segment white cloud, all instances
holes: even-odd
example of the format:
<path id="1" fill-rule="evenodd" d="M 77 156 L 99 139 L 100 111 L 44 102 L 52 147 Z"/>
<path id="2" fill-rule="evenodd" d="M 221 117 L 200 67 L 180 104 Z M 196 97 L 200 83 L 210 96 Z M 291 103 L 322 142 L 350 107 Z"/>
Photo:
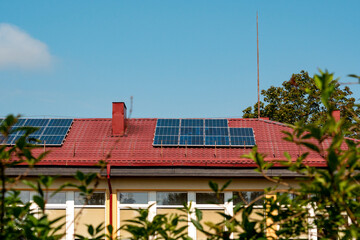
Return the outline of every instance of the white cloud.
<path id="1" fill-rule="evenodd" d="M 16 26 L 4 23 L 0 23 L 0 69 L 19 69 L 17 68 L 28 70 L 50 68 L 52 63 L 53 58 L 50 54 L 48 48 L 46 44 L 38 40 L 33 38 L 28 34 L 17 27 Z"/>

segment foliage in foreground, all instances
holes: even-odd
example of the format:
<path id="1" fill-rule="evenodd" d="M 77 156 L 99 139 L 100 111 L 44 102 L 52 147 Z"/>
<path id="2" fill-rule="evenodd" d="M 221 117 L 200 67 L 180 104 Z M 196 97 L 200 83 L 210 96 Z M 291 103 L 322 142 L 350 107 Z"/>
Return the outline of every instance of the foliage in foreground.
<path id="1" fill-rule="evenodd" d="M 233 208 L 234 214 L 218 213 L 223 216 L 223 221 L 216 223 L 209 221 L 202 223 L 202 212 L 190 206 L 184 206 L 182 215 L 157 215 L 153 219 L 149 219 L 149 209 L 138 209 L 138 217 L 127 222 L 120 230 L 129 232 L 133 239 L 188 239 L 186 226 L 180 224 L 188 221 L 187 214 L 191 214 L 191 221 L 197 229 L 205 234 L 208 239 L 290 239 L 304 236 L 308 238 L 308 232 L 316 235 L 320 239 L 360 239 L 360 204 L 358 200 L 360 196 L 359 179 L 360 150 L 359 143 L 344 137 L 348 128 L 344 119 L 336 122 L 331 113 L 338 106 L 330 100 L 337 88 L 333 80 L 333 75 L 326 72 L 320 74 L 314 76 L 314 81 L 318 89 L 320 102 L 324 107 L 325 120 L 321 124 L 311 121 L 306 123 L 302 122 L 291 125 L 292 131 L 285 133 L 285 139 L 307 150 L 294 161 L 289 154 L 285 153 L 287 161 L 277 162 L 270 162 L 265 160 L 265 156 L 254 149 L 247 157 L 253 159 L 258 166 L 256 170 L 266 179 L 274 183 L 274 187 L 266 188 L 263 195 L 246 204 L 238 204 Z M 59 232 L 59 224 L 60 218 L 50 221 L 45 213 L 46 193 L 54 179 L 46 176 L 40 176 L 36 182 L 25 182 L 38 193 L 33 200 L 40 212 L 35 212 L 29 203 L 22 203 L 19 198 L 19 193 L 10 187 L 23 177 L 11 178 L 5 175 L 5 169 L 24 162 L 32 167 L 47 154 L 34 157 L 31 152 L 34 147 L 26 142 L 34 128 L 21 129 L 25 133 L 14 146 L 8 147 L 0 144 L 1 168 L 1 189 L 0 239 L 59 239 L 64 236 Z M 284 167 L 303 176 L 298 187 L 294 188 L 284 179 L 271 177 L 265 173 L 276 164 L 280 164 Z M 75 177 L 79 184 L 66 184 L 59 189 L 71 185 L 83 193 L 84 197 L 90 196 L 95 189 L 89 185 L 96 187 L 99 177 L 92 174 L 88 175 L 78 172 Z M 106 226 L 110 235 L 105 235 L 103 231 L 104 225 L 88 226 L 90 238 L 82 236 L 75 236 L 80 239 L 115 239 L 117 231 L 111 226 Z M 307 161 L 309 152 L 316 152 L 323 156 L 327 166 L 323 168 L 310 167 Z M 16 118 L 10 116 L 2 124 L 0 130 L 4 137 L 8 136 L 11 131 L 17 131 L 10 127 L 16 122 Z M 230 182 L 221 187 L 210 181 L 210 188 L 219 196 L 226 188 Z M 262 211 L 254 207 L 255 202 L 260 199 L 264 201 Z"/>

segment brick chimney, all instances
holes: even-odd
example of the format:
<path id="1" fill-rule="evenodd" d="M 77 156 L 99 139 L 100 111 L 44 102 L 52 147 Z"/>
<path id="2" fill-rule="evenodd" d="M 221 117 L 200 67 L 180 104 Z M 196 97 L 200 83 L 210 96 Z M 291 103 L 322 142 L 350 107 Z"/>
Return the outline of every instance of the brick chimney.
<path id="1" fill-rule="evenodd" d="M 333 116 L 336 122 L 340 120 L 340 115 L 341 117 L 340 112 L 340 110 L 333 110 L 332 112 L 332 116 Z"/>
<path id="2" fill-rule="evenodd" d="M 124 102 L 113 102 L 112 105 L 112 135 L 115 136 L 123 136 L 125 132 L 127 126 L 126 119 L 126 106 Z"/>

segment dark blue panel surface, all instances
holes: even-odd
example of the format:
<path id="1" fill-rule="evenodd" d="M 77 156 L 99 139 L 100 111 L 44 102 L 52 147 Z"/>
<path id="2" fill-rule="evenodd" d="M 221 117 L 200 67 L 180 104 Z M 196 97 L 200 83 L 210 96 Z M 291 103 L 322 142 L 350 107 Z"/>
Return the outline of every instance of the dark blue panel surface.
<path id="1" fill-rule="evenodd" d="M 24 126 L 24 122 L 25 123 L 27 119 L 18 119 L 17 123 L 13 125 L 16 126 Z"/>
<path id="2" fill-rule="evenodd" d="M 205 119 L 205 127 L 228 127 L 228 123 L 227 119 Z"/>
<path id="3" fill-rule="evenodd" d="M 17 135 L 10 135 L 8 138 L 7 144 L 12 145 L 14 145 L 16 142 L 21 136 L 19 135 L 15 136 Z"/>
<path id="4" fill-rule="evenodd" d="M 181 127 L 181 135 L 187 135 L 185 136 L 192 135 L 198 135 L 202 136 L 204 133 L 203 127 Z"/>
<path id="5" fill-rule="evenodd" d="M 203 127 L 204 123 L 204 120 L 202 119 L 181 119 L 181 126 L 184 127 Z"/>
<path id="6" fill-rule="evenodd" d="M 208 146 L 229 146 L 230 143 L 229 138 L 228 136 L 206 136 L 205 139 L 205 145 Z"/>
<path id="7" fill-rule="evenodd" d="M 64 139 L 64 136 L 41 136 L 40 139 L 42 143 L 42 144 L 49 145 L 61 145 Z"/>
<path id="8" fill-rule="evenodd" d="M 40 135 L 44 132 L 45 128 L 46 127 L 36 127 L 38 128 L 34 133 L 30 134 L 30 136 L 39 135 Z"/>
<path id="9" fill-rule="evenodd" d="M 158 119 L 157 121 L 157 125 L 155 126 L 162 127 L 175 127 L 180 125 L 180 119 Z"/>
<path id="10" fill-rule="evenodd" d="M 69 128 L 67 127 L 46 127 L 44 133 L 43 131 L 43 135 L 62 135 L 62 136 L 66 135 L 67 132 Z"/>
<path id="11" fill-rule="evenodd" d="M 251 136 L 255 135 L 253 133 L 253 129 L 251 128 L 230 128 L 230 135 L 233 136 Z"/>
<path id="12" fill-rule="evenodd" d="M 165 145 L 177 146 L 178 144 L 178 136 L 155 136 L 153 145 L 160 146 L 167 146 Z"/>
<path id="13" fill-rule="evenodd" d="M 228 136 L 228 128 L 212 127 L 207 127 L 205 130 L 205 135 L 208 136 Z"/>
<path id="14" fill-rule="evenodd" d="M 245 137 L 231 137 L 231 145 L 234 146 L 253 146 L 255 145 L 255 141 L 254 137 L 247 137 L 243 136 Z"/>
<path id="15" fill-rule="evenodd" d="M 24 125 L 27 126 L 31 126 L 35 127 L 40 126 L 47 126 L 48 122 L 49 124 L 50 119 L 27 119 L 27 120 Z"/>
<path id="16" fill-rule="evenodd" d="M 155 135 L 177 135 L 175 136 L 179 135 L 179 127 L 157 127 L 155 133 Z"/>
<path id="17" fill-rule="evenodd" d="M 24 118 L 20 118 L 16 124 L 12 127 L 10 137 L 9 135 L 8 141 L 4 144 L 10 145 L 14 145 L 19 138 L 25 133 L 25 130 L 16 130 L 20 127 L 26 128 L 27 127 L 33 127 L 39 129 L 30 134 L 27 140 L 31 143 L 43 145 L 45 143 L 46 145 L 61 146 L 66 136 L 73 121 L 73 119 L 34 119 L 32 118 L 28 119 Z M 38 143 L 30 139 L 35 138 L 42 140 L 42 142 Z"/>
<path id="18" fill-rule="evenodd" d="M 180 143 L 178 143 L 182 146 L 203 146 L 204 144 L 204 137 L 202 136 L 180 136 Z"/>
<path id="19" fill-rule="evenodd" d="M 65 126 L 63 127 L 67 126 L 67 127 L 71 126 L 71 125 L 73 121 L 73 119 L 51 119 L 48 126 Z"/>

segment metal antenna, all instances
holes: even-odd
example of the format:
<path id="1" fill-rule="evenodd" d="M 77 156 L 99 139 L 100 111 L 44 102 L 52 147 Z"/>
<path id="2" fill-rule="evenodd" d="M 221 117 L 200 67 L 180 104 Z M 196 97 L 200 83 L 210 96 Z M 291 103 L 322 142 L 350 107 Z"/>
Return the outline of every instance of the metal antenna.
<path id="1" fill-rule="evenodd" d="M 256 16 L 257 32 L 257 80 L 258 96 L 258 117 L 260 120 L 260 98 L 259 81 L 259 46 L 258 29 L 258 11 Z"/>

